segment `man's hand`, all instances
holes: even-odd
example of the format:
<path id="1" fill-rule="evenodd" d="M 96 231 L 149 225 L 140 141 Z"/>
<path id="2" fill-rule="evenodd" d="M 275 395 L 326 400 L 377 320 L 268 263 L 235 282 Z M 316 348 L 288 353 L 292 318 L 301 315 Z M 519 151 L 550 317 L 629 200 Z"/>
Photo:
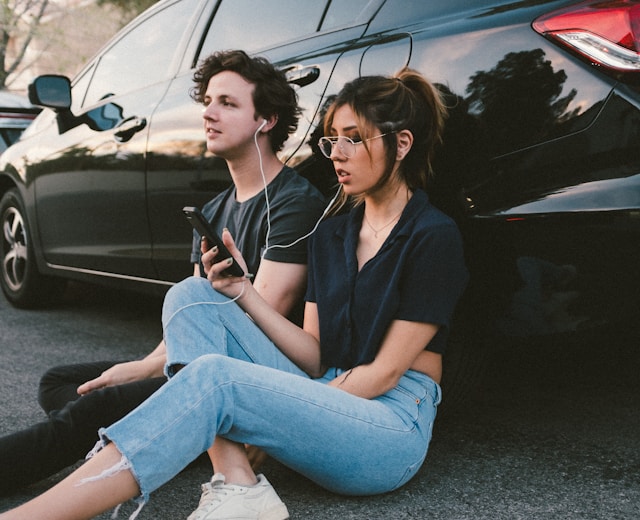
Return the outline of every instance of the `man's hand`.
<path id="1" fill-rule="evenodd" d="M 152 377 L 156 375 L 157 363 L 162 364 L 162 358 L 145 358 L 144 360 L 140 360 L 116 364 L 102 373 L 99 377 L 86 382 L 78 387 L 77 391 L 79 395 L 84 395 L 94 390 L 127 383 Z"/>

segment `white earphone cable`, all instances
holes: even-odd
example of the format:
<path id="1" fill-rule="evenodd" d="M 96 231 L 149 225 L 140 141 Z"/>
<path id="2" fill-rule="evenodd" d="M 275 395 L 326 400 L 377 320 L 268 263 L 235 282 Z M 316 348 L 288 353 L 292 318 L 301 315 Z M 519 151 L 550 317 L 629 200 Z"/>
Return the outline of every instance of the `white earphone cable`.
<path id="1" fill-rule="evenodd" d="M 259 160 L 259 166 L 263 182 L 266 207 L 267 228 L 267 232 L 265 240 L 265 247 L 262 255 L 263 259 L 267 251 L 272 248 L 280 248 L 285 249 L 293 246 L 312 235 L 331 208 L 339 195 L 341 190 L 341 184 L 334 196 L 324 210 L 322 214 L 310 232 L 300 237 L 289 244 L 281 244 L 269 245 L 269 241 L 271 230 L 270 200 L 269 199 L 266 177 L 264 170 L 263 160 L 260 148 L 258 144 L 257 137 L 260 130 L 264 125 L 257 129 L 254 135 L 254 140 Z M 241 292 L 235 297 L 224 302 L 207 302 L 208 304 L 221 305 L 233 303 L 244 295 L 246 279 L 243 283 Z"/>
<path id="2" fill-rule="evenodd" d="M 262 126 L 254 133 L 254 141 L 258 155 L 259 162 L 259 166 L 263 182 L 266 207 L 267 227 L 267 233 L 265 241 L 265 247 L 262 256 L 264 259 L 264 256 L 269 249 L 276 248 L 286 249 L 295 245 L 312 235 L 331 208 L 339 195 L 341 190 L 342 185 L 339 185 L 336 193 L 324 210 L 322 214 L 310 232 L 300 237 L 289 244 L 276 244 L 272 246 L 269 243 L 271 228 L 270 200 L 269 199 L 266 177 L 264 170 L 262 154 L 257 139 L 258 134 Z"/>

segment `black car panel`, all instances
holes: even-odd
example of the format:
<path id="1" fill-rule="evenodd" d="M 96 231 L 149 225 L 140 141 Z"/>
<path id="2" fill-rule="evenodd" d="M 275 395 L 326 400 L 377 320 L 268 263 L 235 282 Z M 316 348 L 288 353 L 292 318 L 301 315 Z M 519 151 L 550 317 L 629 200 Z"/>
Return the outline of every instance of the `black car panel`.
<path id="1" fill-rule="evenodd" d="M 154 263 L 160 279 L 176 281 L 194 272 L 192 266 L 183 260 L 189 256 L 191 246 L 191 228 L 181 212 L 185 205 L 201 207 L 216 194 L 229 187 L 230 179 L 225 162 L 207 153 L 202 122 L 202 107 L 194 102 L 185 98 L 193 83 L 190 73 L 177 77 L 155 111 L 147 145 L 147 162 L 146 189 L 151 239 Z"/>
<path id="2" fill-rule="evenodd" d="M 171 81 L 171 62 L 175 63 L 184 28 L 194 16 L 183 7 L 197 7 L 198 1 L 189 0 L 185 2 L 174 2 L 135 23 L 134 27 L 124 32 L 114 44 L 107 47 L 95 66 L 83 75 L 90 78 L 86 83 L 74 84 L 72 99 L 82 99 L 87 111 L 75 116 L 79 124 L 47 142 L 47 146 L 56 150 L 55 155 L 40 158 L 39 167 L 30 169 L 35 185 L 37 219 L 41 237 L 41 251 L 47 264 L 54 269 L 73 270 L 77 269 L 151 279 L 159 278 L 153 260 L 146 190 L 146 149 L 152 116 Z M 132 47 L 140 50 L 130 57 Z M 155 30 L 145 30 L 145 26 L 151 26 Z"/>
<path id="3" fill-rule="evenodd" d="M 498 214 L 535 214 L 556 212 L 603 211 L 637 208 L 640 201 L 640 193 L 637 189 L 640 169 L 640 115 L 637 104 L 630 103 L 614 92 L 603 101 L 594 105 L 591 110 L 596 117 L 586 129 L 567 135 L 549 142 L 499 157 L 492 161 L 494 175 L 488 176 L 483 184 L 466 193 L 477 213 L 485 215 Z M 614 127 L 618 128 L 617 132 L 610 131 Z"/>
<path id="4" fill-rule="evenodd" d="M 459 324 L 477 339 L 496 334 L 513 338 L 577 333 L 639 315 L 640 291 L 634 276 L 640 257 L 640 96 L 635 65 L 640 55 L 639 15 L 631 2 L 600 2 L 501 0 L 426 2 L 387 0 L 342 2 L 289 0 L 278 3 L 239 1 L 174 0 L 161 2 L 116 36 L 73 81 L 71 112 L 44 110 L 20 142 L 1 157 L 0 186 L 17 191 L 25 204 L 33 257 L 39 274 L 90 279 L 115 277 L 165 287 L 189 274 L 190 227 L 180 212 L 184 205 L 200 206 L 230 183 L 224 162 L 206 152 L 200 108 L 188 96 L 195 64 L 214 50 L 240 47 L 266 57 L 283 69 L 298 92 L 303 114 L 298 129 L 285 145 L 282 157 L 330 195 L 336 187 L 330 162 L 314 152 L 326 103 L 345 83 L 359 75 L 390 74 L 407 64 L 425 74 L 442 92 L 450 111 L 429 188 L 432 200 L 457 220 L 464 235 L 471 282 L 460 306 Z M 581 51 L 604 37 L 603 47 L 629 59 L 630 68 L 622 72 Z M 563 36 L 566 20 L 579 22 L 579 49 Z M 27 304 L 28 297 L 2 286 L 16 304 Z M 602 28 L 612 9 L 625 21 Z M 73 123 L 61 134 L 59 124 L 66 118 Z M 15 210 L 15 191 L 4 205 Z M 604 33 L 593 39 L 588 31 L 602 29 Z"/>

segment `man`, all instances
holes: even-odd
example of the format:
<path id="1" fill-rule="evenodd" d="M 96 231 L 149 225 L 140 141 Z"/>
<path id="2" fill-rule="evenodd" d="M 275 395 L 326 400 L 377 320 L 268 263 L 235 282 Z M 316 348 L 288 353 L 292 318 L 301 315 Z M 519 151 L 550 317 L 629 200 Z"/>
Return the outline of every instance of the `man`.
<path id="1" fill-rule="evenodd" d="M 285 76 L 264 59 L 251 58 L 241 51 L 215 53 L 205 60 L 194 74 L 193 98 L 204 105 L 203 115 L 207 150 L 226 160 L 233 182 L 232 186 L 204 206 L 203 212 L 219 235 L 228 228 L 247 263 L 248 273 L 255 276 L 254 285 L 267 302 L 283 315 L 295 319 L 297 307 L 301 301 L 306 280 L 306 242 L 298 239 L 310 233 L 322 214 L 324 199 L 318 191 L 279 160 L 276 154 L 297 125 L 299 114 L 295 92 L 287 82 Z M 96 443 L 98 428 L 111 424 L 139 405 L 166 381 L 163 372 L 166 359 L 166 346 L 163 341 L 144 359 L 120 363 L 104 362 L 56 367 L 47 372 L 41 382 L 39 400 L 49 420 L 0 439 L 0 492 L 5 492 L 45 478 L 82 458 Z M 195 277 L 201 274 L 200 255 L 207 250 L 207 244 L 195 234 L 191 258 Z"/>

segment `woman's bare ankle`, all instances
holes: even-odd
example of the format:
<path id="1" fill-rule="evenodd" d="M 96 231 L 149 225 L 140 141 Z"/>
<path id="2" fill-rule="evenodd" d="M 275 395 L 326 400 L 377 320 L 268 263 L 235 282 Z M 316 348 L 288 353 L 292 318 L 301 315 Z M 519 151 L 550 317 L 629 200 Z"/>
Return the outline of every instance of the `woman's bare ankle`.
<path id="1" fill-rule="evenodd" d="M 220 471 L 225 477 L 225 483 L 230 484 L 243 486 L 250 487 L 255 485 L 259 482 L 256 476 L 252 471 L 247 471 L 243 468 L 226 468 L 226 471 Z"/>

